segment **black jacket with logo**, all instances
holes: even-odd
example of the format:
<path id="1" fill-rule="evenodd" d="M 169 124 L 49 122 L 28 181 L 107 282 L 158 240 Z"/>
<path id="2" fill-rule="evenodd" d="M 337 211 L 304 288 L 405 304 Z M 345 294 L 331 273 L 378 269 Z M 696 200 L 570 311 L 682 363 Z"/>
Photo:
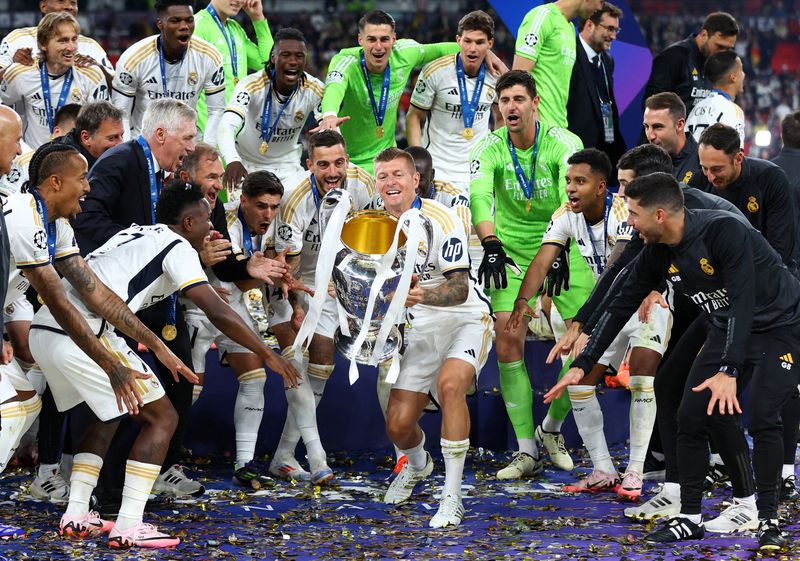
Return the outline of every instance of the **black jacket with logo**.
<path id="1" fill-rule="evenodd" d="M 645 89 L 644 99 L 661 92 L 674 92 L 683 100 L 688 115 L 696 103 L 709 95 L 712 89 L 704 77 L 703 72 L 704 65 L 706 60 L 698 48 L 695 41 L 696 35 L 694 34 L 687 38 L 668 46 L 654 58 L 651 74 Z"/>
<path id="2" fill-rule="evenodd" d="M 704 190 L 727 200 L 737 207 L 753 227 L 759 230 L 781 257 L 784 263 L 792 272 L 797 270 L 798 257 L 796 212 L 790 184 L 786 175 L 780 167 L 768 161 L 755 158 L 745 157 L 743 161 L 740 176 L 735 182 L 720 190 L 706 181 Z"/>
<path id="3" fill-rule="evenodd" d="M 671 155 L 673 166 L 673 171 L 672 175 L 680 182 L 695 187 L 699 187 L 703 185 L 706 180 L 699 163 L 698 144 L 691 134 L 686 134 L 686 141 L 682 150 L 677 155 Z"/>
<path id="4" fill-rule="evenodd" d="M 583 324 L 582 332 L 590 334 L 601 315 L 607 305 L 619 291 L 631 268 L 627 266 L 636 258 L 644 247 L 644 243 L 639 236 L 638 232 L 634 230 L 630 241 L 626 244 L 619 257 L 611 264 L 607 268 L 605 272 L 598 280 L 590 296 L 573 319 Z M 724 210 L 736 214 L 740 214 L 738 210 L 733 204 L 718 196 L 681 184 L 684 196 L 684 206 L 689 209 L 699 209 Z"/>
<path id="5" fill-rule="evenodd" d="M 685 225 L 682 239 L 677 245 L 655 244 L 644 247 L 620 291 L 600 318 L 584 351 L 572 364 L 588 373 L 636 310 L 643 299 L 666 278 L 676 289 L 709 314 L 712 327 L 727 332 L 720 366 L 742 367 L 751 332 L 762 333 L 786 327 L 800 325 L 800 282 L 789 271 L 765 238 L 742 217 L 725 211 L 709 210 L 685 210 Z"/>

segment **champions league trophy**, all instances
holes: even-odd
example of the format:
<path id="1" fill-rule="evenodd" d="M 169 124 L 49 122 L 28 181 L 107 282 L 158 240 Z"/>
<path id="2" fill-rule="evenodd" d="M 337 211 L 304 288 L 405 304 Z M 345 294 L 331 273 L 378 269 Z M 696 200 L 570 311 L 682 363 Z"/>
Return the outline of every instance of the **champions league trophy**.
<path id="1" fill-rule="evenodd" d="M 340 327 L 334 337 L 336 348 L 341 354 L 351 360 L 350 379 L 352 384 L 358 377 L 356 363 L 375 365 L 391 358 L 393 363 L 386 381 L 393 382 L 391 374 L 399 369 L 398 358 L 402 340 L 397 324 L 403 322 L 406 298 L 415 266 L 425 269 L 433 239 L 433 229 L 429 219 L 416 209 L 409 210 L 398 219 L 383 210 L 368 210 L 352 212 L 350 196 L 345 190 L 336 189 L 328 192 L 320 204 L 319 219 L 322 238 L 315 279 L 316 293 L 297 338 L 300 343 L 311 336 L 319 318 L 329 282 L 332 278 L 336 296 Z M 409 254 L 408 247 L 418 248 Z"/>

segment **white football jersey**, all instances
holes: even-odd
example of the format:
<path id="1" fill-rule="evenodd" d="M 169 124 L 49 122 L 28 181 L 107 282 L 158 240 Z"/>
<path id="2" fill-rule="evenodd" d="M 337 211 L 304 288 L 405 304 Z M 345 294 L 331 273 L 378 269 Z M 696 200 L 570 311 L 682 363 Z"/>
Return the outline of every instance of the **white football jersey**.
<path id="1" fill-rule="evenodd" d="M 271 95 L 272 103 L 269 127 L 273 124 L 281 109 L 278 98 L 272 87 L 266 69 L 248 76 L 238 83 L 229 101 L 222 119 L 218 136 L 218 142 L 221 153 L 226 162 L 238 161 L 257 163 L 262 170 L 283 167 L 289 162 L 299 164 L 303 148 L 299 141 L 300 134 L 309 116 L 313 114 L 317 121 L 321 118 L 320 107 L 325 85 L 319 80 L 306 72 L 304 84 L 299 87 L 284 110 L 268 144 L 266 152 L 261 155 L 262 139 L 262 117 L 267 92 Z"/>
<path id="2" fill-rule="evenodd" d="M 282 200 L 276 226 L 275 250 L 279 253 L 289 248 L 288 256 L 300 255 L 300 275 L 305 285 L 314 289 L 316 263 L 321 244 L 318 210 L 312 190 L 310 172 L 301 175 L 299 181 L 294 181 L 289 185 L 296 185 Z M 374 179 L 364 170 L 350 163 L 344 187 L 351 195 L 355 211 L 374 207 L 376 197 Z"/>
<path id="3" fill-rule="evenodd" d="M 607 226 L 604 219 L 591 226 L 591 238 L 588 231 L 589 226 L 583 214 L 571 212 L 568 202 L 564 204 L 554 213 L 542 240 L 542 244 L 550 244 L 565 247 L 570 239 L 574 240 L 581 254 L 591 269 L 596 279 L 605 268 L 608 258 L 618 241 L 630 241 L 632 234 L 632 229 L 627 225 L 628 210 L 623 198 L 614 193 Z"/>
<path id="4" fill-rule="evenodd" d="M 742 148 L 744 145 L 745 123 L 743 110 L 735 103 L 717 92 L 712 92 L 709 96 L 699 101 L 692 110 L 686 120 L 686 130 L 699 142 L 700 137 L 706 128 L 716 123 L 721 123 L 735 129 L 739 134 Z"/>
<path id="5" fill-rule="evenodd" d="M 431 198 L 439 202 L 445 206 L 453 209 L 465 225 L 466 231 L 468 233 L 469 251 L 472 261 L 479 263 L 482 258 L 483 250 L 480 240 L 474 230 L 471 219 L 470 201 L 468 193 L 465 193 L 459 189 L 452 183 L 435 179 L 433 183 L 433 192 Z"/>
<path id="6" fill-rule="evenodd" d="M 238 214 L 240 203 L 238 196 L 236 200 L 224 204 L 226 220 L 231 243 L 231 252 L 239 258 L 244 259 L 253 255 L 245 248 L 243 223 Z M 214 275 L 213 270 L 209 267 L 206 271 L 209 282 L 212 286 L 221 287 L 230 291 L 231 295 L 227 298 L 232 307 L 247 313 L 244 293 L 232 282 L 223 281 Z M 274 247 L 275 220 L 264 235 L 259 235 L 251 238 L 253 252 L 260 252 L 264 253 Z M 187 298 L 181 298 L 181 302 L 184 306 L 187 312 L 202 313 L 196 305 Z"/>
<path id="7" fill-rule="evenodd" d="M 492 104 L 496 103 L 497 97 L 495 89 L 496 79 L 487 70 L 472 128 L 474 136 L 470 139 L 464 138 L 463 134 L 465 130 L 459 86 L 456 70 L 456 55 L 452 54 L 438 59 L 426 65 L 422 70 L 411 98 L 411 103 L 419 108 L 431 112 L 422 133 L 422 144 L 431 154 L 438 177 L 461 184 L 469 185 L 470 175 L 470 161 L 468 156 L 475 145 L 490 131 L 489 126 Z M 471 101 L 476 85 L 476 78 L 465 76 L 467 87 L 467 98 Z"/>
<path id="8" fill-rule="evenodd" d="M 7 35 L 0 44 L 0 69 L 9 66 L 13 63 L 13 56 L 19 49 L 30 48 L 34 58 L 39 51 L 37 35 L 39 29 L 35 26 L 16 29 Z M 113 76 L 114 68 L 105 51 L 94 39 L 79 34 L 78 39 L 78 53 L 90 57 L 103 66 Z"/>
<path id="9" fill-rule="evenodd" d="M 462 270 L 469 273 L 470 269 L 466 225 L 461 217 L 452 209 L 430 199 L 422 199 L 420 211 L 431 220 L 433 228 L 433 243 L 429 249 L 426 242 L 422 242 L 422 250 L 428 252 L 428 262 L 424 269 L 418 264 L 416 270 L 421 288 L 428 289 L 436 288 L 446 281 L 445 274 L 453 271 Z M 442 315 L 470 313 L 475 314 L 491 313 L 489 303 L 485 296 L 479 293 L 472 278 L 469 274 L 469 295 L 465 302 L 456 306 L 438 307 L 419 304 L 408 309 L 408 319 L 413 329 L 414 321 L 426 322 L 433 320 L 442 321 Z"/>
<path id="10" fill-rule="evenodd" d="M 162 224 L 143 226 L 134 225 L 117 233 L 104 244 L 86 257 L 86 261 L 100 280 L 124 301 L 133 312 L 137 312 L 170 297 L 175 292 L 182 293 L 191 288 L 208 282 L 197 253 L 187 240 Z M 95 332 L 99 333 L 104 322 L 102 317 L 89 310 L 75 290 L 64 280 L 65 288 L 70 301 L 82 314 Z M 49 313 L 37 315 L 37 323 L 57 327 L 54 320 Z"/>
<path id="11" fill-rule="evenodd" d="M 181 61 L 173 64 L 165 61 L 164 69 L 166 76 L 162 76 L 158 43 L 160 35 L 153 35 L 135 43 L 123 53 L 117 63 L 117 72 L 113 81 L 113 92 L 112 96 L 115 106 L 122 108 L 132 108 L 129 122 L 131 139 L 137 137 L 140 133 L 144 112 L 152 101 L 165 97 L 163 80 L 166 80 L 167 97 L 177 99 L 193 107 L 195 106 L 201 91 L 208 97 L 225 91 L 225 79 L 221 56 L 213 45 L 195 36 L 190 39 L 187 49 Z M 224 106 L 224 95 L 221 94 L 219 102 Z"/>
<path id="12" fill-rule="evenodd" d="M 22 274 L 25 269 L 43 266 L 50 264 L 47 233 L 33 196 L 27 193 L 17 193 L 6 196 L 0 194 L 6 223 L 6 234 L 9 238 L 10 251 L 8 289 L 5 298 L 4 307 L 23 297 L 30 284 Z M 55 259 L 60 260 L 75 255 L 79 255 L 79 251 L 72 228 L 67 219 L 56 219 Z"/>
<path id="13" fill-rule="evenodd" d="M 21 193 L 22 187 L 29 177 L 28 168 L 31 159 L 35 151 L 22 141 L 22 154 L 14 158 L 11 169 L 7 175 L 0 176 L 0 194 Z"/>
<path id="14" fill-rule="evenodd" d="M 23 138 L 28 145 L 34 149 L 49 141 L 51 134 L 44 101 L 39 65 L 37 61 L 32 67 L 14 63 L 6 70 L 0 85 L 0 100 L 7 105 L 16 105 L 16 110 L 22 116 L 24 127 Z M 109 100 L 109 94 L 106 80 L 101 70 L 95 67 L 72 67 L 73 80 L 70 91 L 67 96 L 65 103 L 85 104 L 92 101 Z M 55 115 L 66 74 L 56 77 L 50 77 L 49 82 L 51 106 Z"/>

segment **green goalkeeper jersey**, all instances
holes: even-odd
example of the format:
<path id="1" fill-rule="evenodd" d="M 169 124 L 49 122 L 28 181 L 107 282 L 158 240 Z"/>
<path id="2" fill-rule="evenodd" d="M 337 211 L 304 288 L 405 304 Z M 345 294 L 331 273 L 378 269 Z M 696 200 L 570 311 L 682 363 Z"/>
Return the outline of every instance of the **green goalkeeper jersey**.
<path id="1" fill-rule="evenodd" d="M 542 120 L 566 129 L 568 125 L 567 114 L 567 105 L 573 66 L 576 59 L 576 32 L 574 27 L 555 4 L 549 3 L 537 7 L 528 12 L 520 26 L 517 37 L 515 54 L 535 62 L 532 72 L 540 100 L 539 113 Z"/>
<path id="2" fill-rule="evenodd" d="M 268 60 L 273 44 L 273 38 L 268 23 L 266 19 L 253 22 L 258 44 L 251 41 L 242 27 L 235 19 L 227 18 L 225 26 L 229 40 L 232 37 L 235 44 L 237 57 L 236 76 L 234 72 L 232 54 L 228 43 L 219 27 L 207 9 L 202 9 L 195 16 L 195 26 L 194 35 L 203 39 L 215 46 L 222 56 L 225 75 L 225 88 L 226 104 L 229 101 L 237 81 L 241 80 L 248 75 L 248 70 L 256 71 L 263 69 Z M 201 92 L 196 108 L 198 114 L 197 125 L 200 131 L 204 130 L 207 118 L 207 113 L 205 97 Z"/>
<path id="3" fill-rule="evenodd" d="M 567 199 L 565 189 L 568 158 L 583 147 L 581 140 L 568 130 L 550 125 L 541 125 L 538 135 L 534 183 L 529 200 L 518 180 L 515 167 L 508 144 L 508 130 L 503 127 L 486 136 L 472 151 L 470 169 L 471 175 L 470 192 L 472 219 L 475 225 L 487 221 L 493 222 L 496 234 L 503 243 L 506 251 L 518 263 L 528 264 L 535 256 L 552 215 Z M 526 177 L 530 180 L 532 159 L 535 149 L 533 145 L 526 150 L 516 149 L 517 158 Z"/>
<path id="4" fill-rule="evenodd" d="M 394 45 L 389 59 L 390 83 L 386 109 L 380 135 L 368 91 L 361 63 L 363 49 L 359 47 L 344 49 L 331 60 L 326 81 L 326 87 L 321 107 L 323 114 L 334 113 L 341 117 L 349 116 L 350 120 L 339 126 L 346 141 L 351 162 L 373 174 L 373 157 L 386 148 L 396 146 L 395 133 L 400 99 L 414 70 L 440 57 L 461 51 L 457 43 L 420 44 L 410 39 L 400 39 Z M 368 73 L 376 104 L 379 103 L 384 75 Z"/>

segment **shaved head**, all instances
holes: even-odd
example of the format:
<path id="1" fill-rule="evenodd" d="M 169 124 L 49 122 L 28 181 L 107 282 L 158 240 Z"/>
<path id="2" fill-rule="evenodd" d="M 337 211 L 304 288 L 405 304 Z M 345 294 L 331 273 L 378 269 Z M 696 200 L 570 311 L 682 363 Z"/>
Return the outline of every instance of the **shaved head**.
<path id="1" fill-rule="evenodd" d="M 17 155 L 21 154 L 22 122 L 18 114 L 13 110 L 6 106 L 0 105 L 0 175 L 6 175 L 11 169 L 13 160 Z"/>

